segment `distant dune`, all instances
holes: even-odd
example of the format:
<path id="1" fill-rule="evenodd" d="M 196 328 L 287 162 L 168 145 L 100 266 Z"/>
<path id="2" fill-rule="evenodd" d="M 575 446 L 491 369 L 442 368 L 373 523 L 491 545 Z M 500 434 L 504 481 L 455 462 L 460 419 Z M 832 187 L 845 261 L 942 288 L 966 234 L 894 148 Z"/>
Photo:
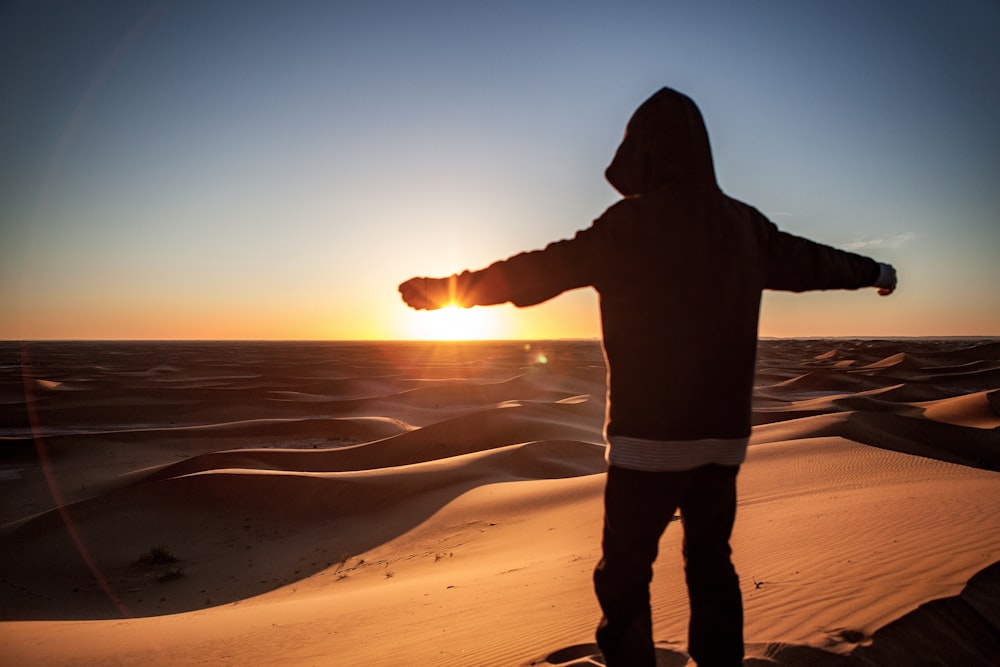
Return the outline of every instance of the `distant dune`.
<path id="1" fill-rule="evenodd" d="M 590 581 L 600 550 L 605 368 L 599 344 L 590 340 L 520 343 L 0 343 L 0 633 L 5 665 L 603 665 L 592 637 L 599 614 Z M 746 612 L 747 665 L 821 666 L 860 665 L 1000 666 L 1000 351 L 1000 342 L 985 340 L 837 340 L 762 340 L 759 356 L 751 451 L 740 477 L 740 504 L 733 544 Z M 662 541 L 651 593 L 660 666 L 692 665 L 686 654 L 687 604 L 680 558 L 681 526 L 671 526 Z"/>

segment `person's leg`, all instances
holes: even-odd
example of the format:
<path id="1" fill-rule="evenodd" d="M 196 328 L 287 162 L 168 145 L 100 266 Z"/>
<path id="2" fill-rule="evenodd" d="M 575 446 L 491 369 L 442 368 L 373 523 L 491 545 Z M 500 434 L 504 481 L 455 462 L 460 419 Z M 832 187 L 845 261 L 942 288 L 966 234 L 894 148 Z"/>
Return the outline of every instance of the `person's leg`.
<path id="1" fill-rule="evenodd" d="M 691 485 L 680 505 L 684 526 L 684 551 L 686 578 L 690 602 L 689 652 L 700 667 L 733 667 L 741 665 L 744 651 L 742 603 L 738 577 L 732 564 L 729 541 L 735 517 L 737 466 L 708 465 L 694 471 Z"/>
<path id="2" fill-rule="evenodd" d="M 595 590 L 604 615 L 597 632 L 597 640 L 608 666 L 642 667 L 655 665 L 649 592 L 653 563 L 657 556 L 659 540 L 676 509 L 683 485 L 672 482 L 684 480 L 678 473 L 650 473 L 611 467 L 608 472 L 605 493 L 605 514 L 603 538 L 603 556 L 594 573 Z"/>

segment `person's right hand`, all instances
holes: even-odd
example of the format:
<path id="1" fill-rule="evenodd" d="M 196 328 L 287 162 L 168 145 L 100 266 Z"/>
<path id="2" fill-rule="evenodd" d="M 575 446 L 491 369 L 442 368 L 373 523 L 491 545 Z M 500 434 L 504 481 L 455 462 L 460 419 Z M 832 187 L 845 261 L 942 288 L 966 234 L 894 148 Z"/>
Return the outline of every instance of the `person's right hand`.
<path id="1" fill-rule="evenodd" d="M 399 285 L 399 291 L 404 302 L 412 308 L 419 310 L 434 310 L 450 305 L 453 299 L 451 284 L 453 278 L 434 278 L 416 277 L 408 280 Z"/>
<path id="2" fill-rule="evenodd" d="M 879 277 L 873 286 L 878 288 L 878 294 L 881 296 L 887 296 L 891 294 L 895 291 L 897 284 L 897 276 L 894 267 L 888 264 L 880 263 L 880 273 Z"/>

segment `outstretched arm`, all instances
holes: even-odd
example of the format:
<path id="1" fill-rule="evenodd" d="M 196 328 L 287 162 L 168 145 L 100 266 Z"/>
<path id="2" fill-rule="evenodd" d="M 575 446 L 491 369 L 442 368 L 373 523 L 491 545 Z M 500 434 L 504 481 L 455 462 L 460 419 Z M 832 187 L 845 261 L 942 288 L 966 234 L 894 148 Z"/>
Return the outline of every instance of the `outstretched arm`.
<path id="1" fill-rule="evenodd" d="M 521 253 L 505 260 L 494 263 L 482 270 L 469 271 L 443 278 L 416 277 L 403 282 L 399 287 L 400 296 L 410 307 L 420 310 L 431 310 L 451 305 L 463 307 L 492 305 L 510 302 L 520 307 L 541 303 L 565 291 L 593 284 L 597 264 L 600 260 L 601 236 L 595 230 L 595 226 L 576 234 L 573 239 L 551 243 L 542 250 Z"/>
<path id="2" fill-rule="evenodd" d="M 856 289 L 866 287 L 877 287 L 880 295 L 887 296 L 895 290 L 897 281 L 895 269 L 890 265 L 878 262 L 870 258 L 822 244 L 778 230 L 771 238 L 770 259 L 766 287 L 770 289 L 793 291 L 840 289 Z"/>

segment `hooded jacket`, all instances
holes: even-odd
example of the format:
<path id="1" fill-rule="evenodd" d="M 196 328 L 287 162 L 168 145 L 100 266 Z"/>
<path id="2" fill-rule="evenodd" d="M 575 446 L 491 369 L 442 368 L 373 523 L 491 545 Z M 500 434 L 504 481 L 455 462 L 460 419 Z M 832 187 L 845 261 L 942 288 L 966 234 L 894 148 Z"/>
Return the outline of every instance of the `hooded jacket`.
<path id="1" fill-rule="evenodd" d="M 874 285 L 880 274 L 876 261 L 782 232 L 755 208 L 725 195 L 717 185 L 707 131 L 699 109 L 689 97 L 665 87 L 642 104 L 631 117 L 624 138 L 604 175 L 624 197 L 573 238 L 454 277 L 456 300 L 465 306 L 512 302 L 520 307 L 540 303 L 568 290 L 589 286 L 599 293 L 604 348 L 608 371 L 608 398 L 605 428 L 610 465 L 642 470 L 686 470 L 710 463 L 737 465 L 744 460 L 751 427 L 751 407 L 761 292 L 765 289 L 796 291 L 857 288 Z"/>

